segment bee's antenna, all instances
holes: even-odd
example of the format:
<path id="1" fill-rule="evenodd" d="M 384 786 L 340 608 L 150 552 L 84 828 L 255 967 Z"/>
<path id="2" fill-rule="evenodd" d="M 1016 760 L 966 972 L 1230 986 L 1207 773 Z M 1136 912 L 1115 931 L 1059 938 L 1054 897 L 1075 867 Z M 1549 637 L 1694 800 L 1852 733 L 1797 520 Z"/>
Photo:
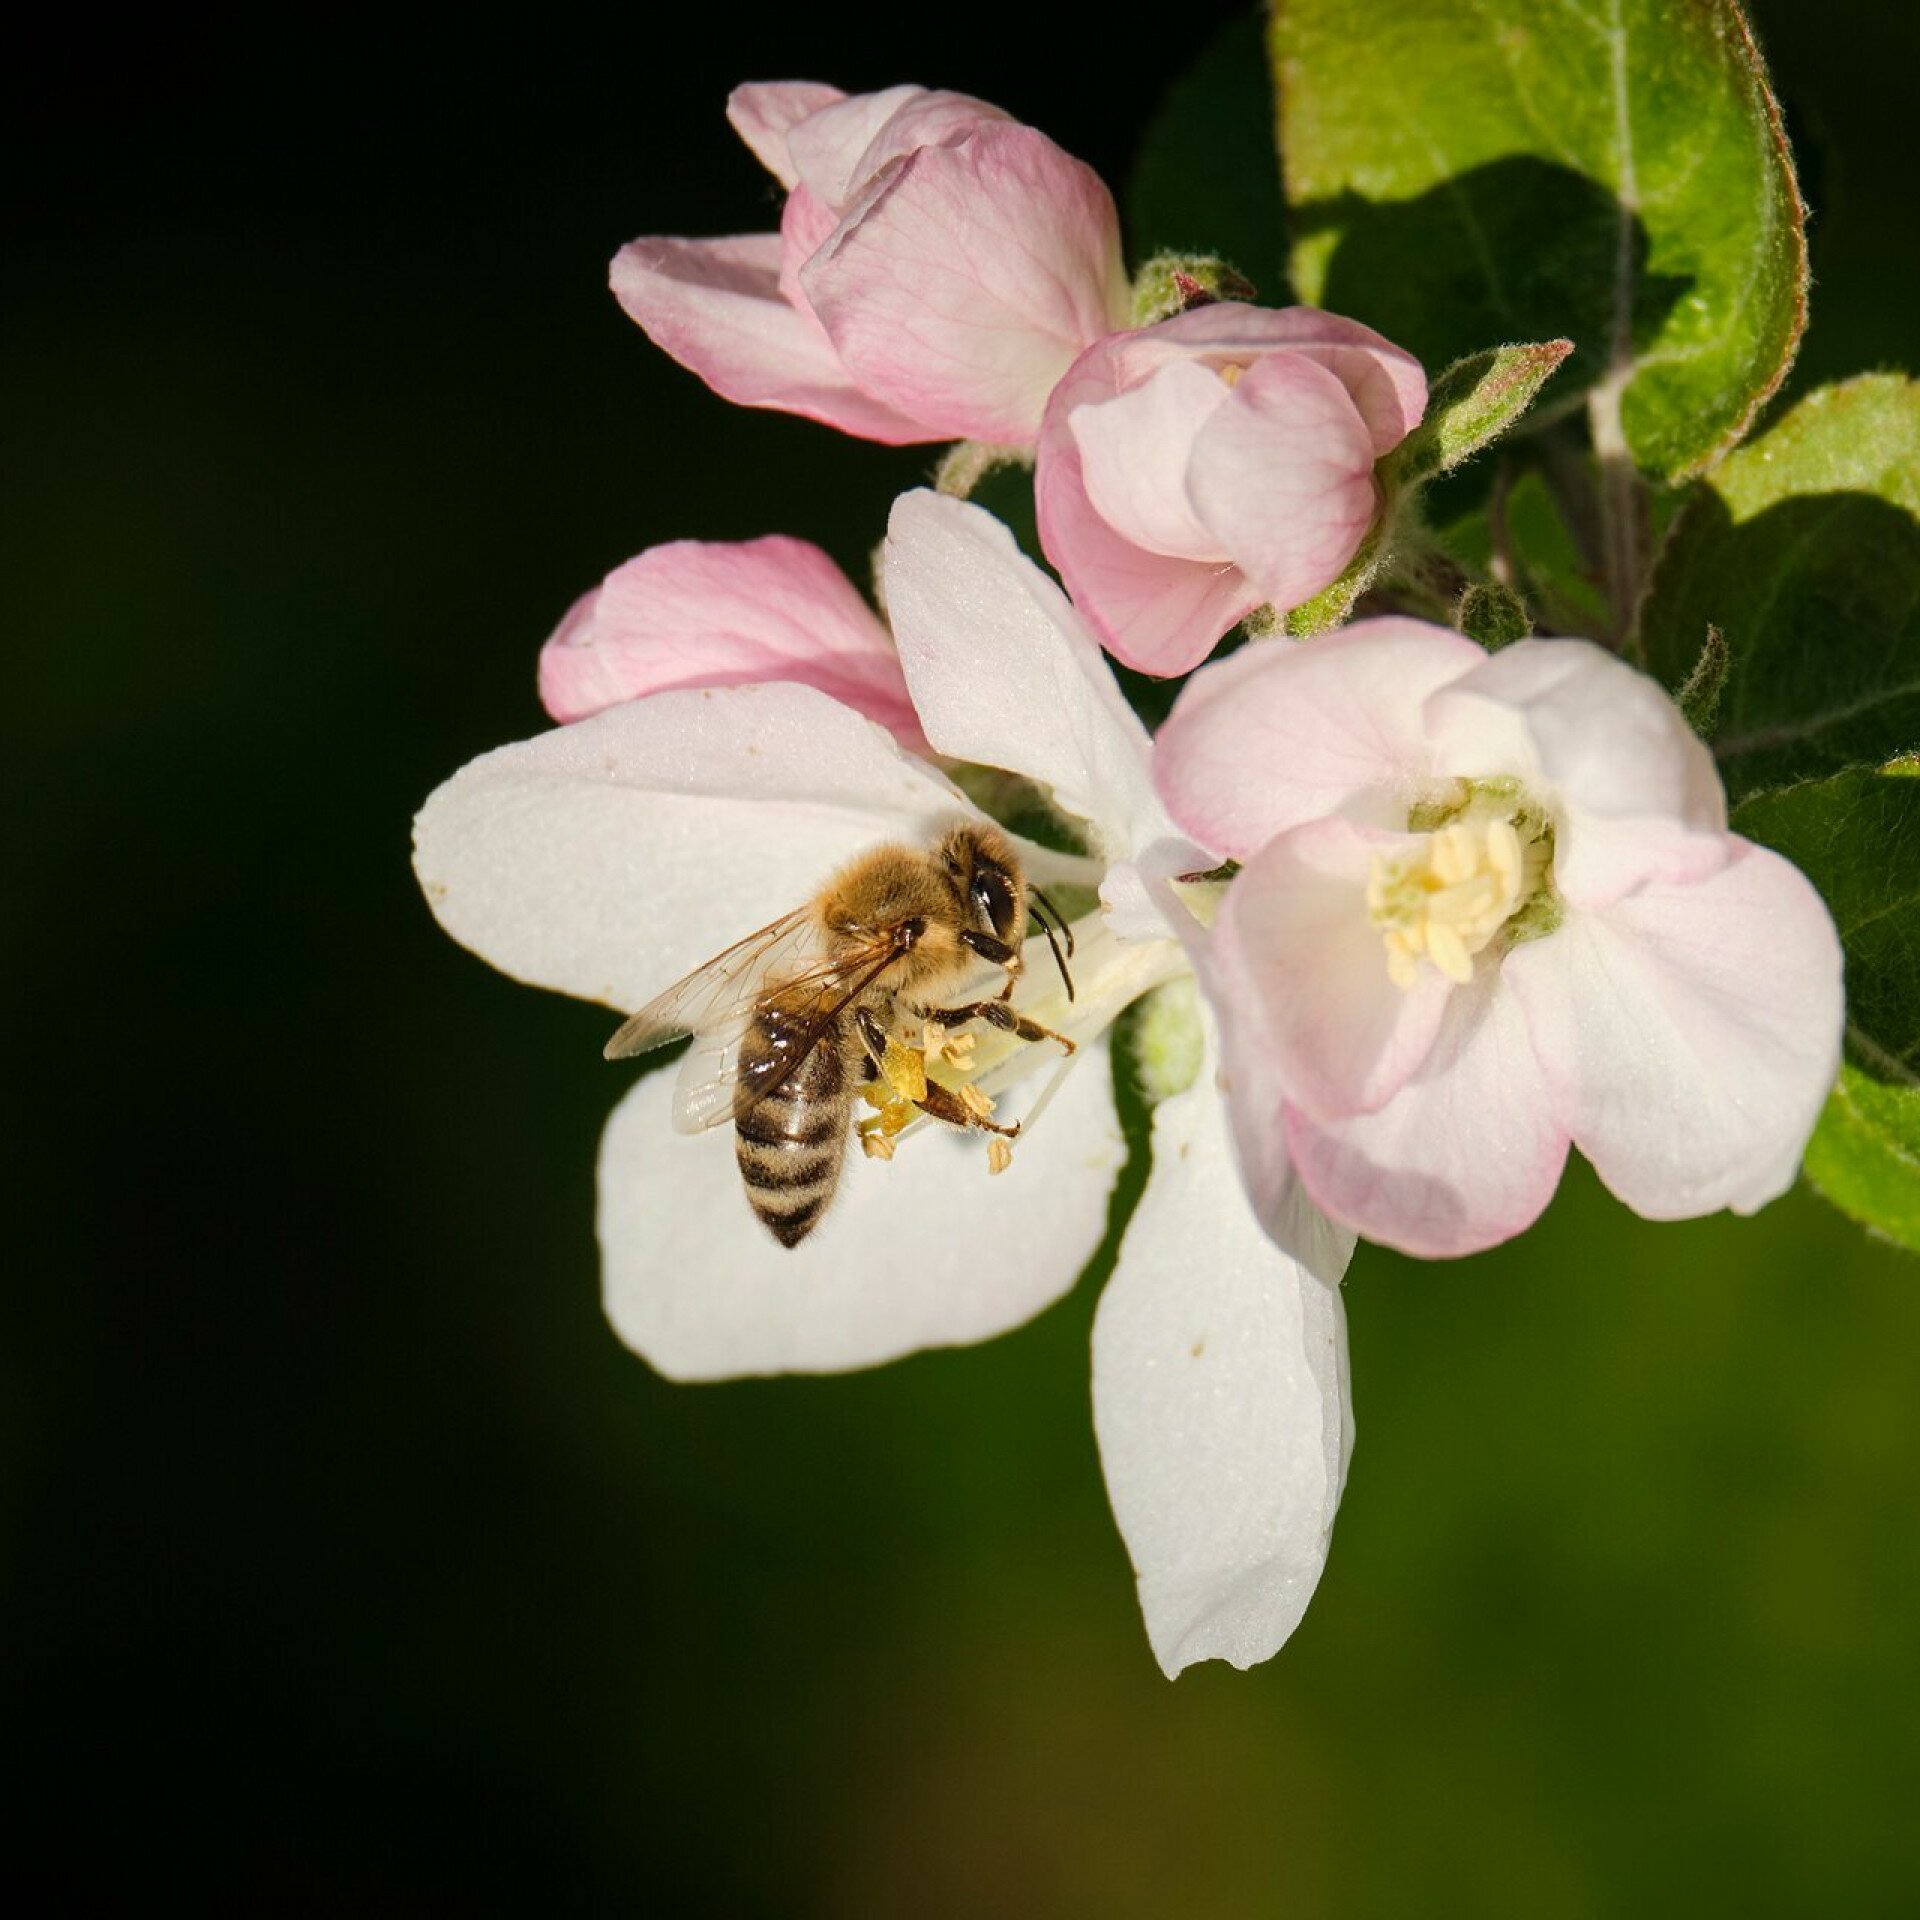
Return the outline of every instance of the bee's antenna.
<path id="1" fill-rule="evenodd" d="M 1075 953 L 1075 941 L 1071 926 L 1064 918 L 1048 897 L 1038 887 L 1031 887 L 1030 892 L 1031 899 L 1037 899 L 1047 910 L 1058 924 L 1064 937 L 1066 953 L 1070 959 Z"/>
<path id="2" fill-rule="evenodd" d="M 1074 938 L 1071 928 L 1060 915 L 1058 909 L 1035 887 L 1030 894 L 1029 911 L 1045 936 L 1063 982 L 1070 1004 L 1075 1000 L 1075 989 L 1066 964 L 1066 956 L 1071 956 L 1074 950 Z M 1064 957 L 1053 925 L 1049 923 L 1048 914 L 1057 925 L 1066 942 Z"/>

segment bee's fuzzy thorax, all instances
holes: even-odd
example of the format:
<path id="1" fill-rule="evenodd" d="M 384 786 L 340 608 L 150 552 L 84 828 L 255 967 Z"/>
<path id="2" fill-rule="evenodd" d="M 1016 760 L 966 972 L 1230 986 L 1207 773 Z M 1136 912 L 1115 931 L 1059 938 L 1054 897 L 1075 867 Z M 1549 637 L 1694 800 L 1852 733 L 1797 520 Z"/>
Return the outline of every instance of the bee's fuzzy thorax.
<path id="1" fill-rule="evenodd" d="M 949 829 L 931 849 L 889 843 L 863 854 L 836 873 L 817 898 L 815 909 L 830 946 L 864 943 L 884 929 L 918 921 L 922 928 L 914 945 L 889 969 L 887 984 L 892 991 L 931 992 L 966 975 L 979 961 L 958 937 L 963 929 L 990 932 L 974 902 L 973 889 L 981 873 L 990 871 L 1005 891 L 1016 946 L 1026 913 L 1026 887 L 1018 856 L 1004 832 L 987 823 L 969 823 Z"/>

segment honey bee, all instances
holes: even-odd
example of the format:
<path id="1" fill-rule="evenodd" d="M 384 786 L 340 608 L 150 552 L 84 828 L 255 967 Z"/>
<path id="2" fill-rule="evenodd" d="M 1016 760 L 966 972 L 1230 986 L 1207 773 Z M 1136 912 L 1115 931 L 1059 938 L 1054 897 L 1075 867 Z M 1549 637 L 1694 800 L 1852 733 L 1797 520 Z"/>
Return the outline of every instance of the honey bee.
<path id="1" fill-rule="evenodd" d="M 697 1037 L 681 1068 L 673 1112 L 678 1129 L 692 1134 L 731 1120 L 737 1161 L 754 1213 L 783 1246 L 795 1247 L 820 1220 L 838 1185 L 857 1094 L 875 1086 L 937 1121 L 994 1135 L 997 1169 L 1019 1127 L 996 1124 L 989 1104 L 970 1087 L 958 1092 L 915 1071 L 900 1094 L 901 1027 L 912 1018 L 935 1036 L 977 1020 L 1024 1041 L 1055 1040 L 1069 1054 L 1075 1043 L 1018 1013 L 1008 1002 L 1022 966 L 1024 929 L 1030 914 L 1043 931 L 1071 1001 L 1072 932 L 1043 894 L 1030 887 L 1009 837 L 989 824 L 962 824 L 945 831 L 928 849 L 891 843 L 872 849 L 839 870 L 814 898 L 711 959 L 625 1021 L 604 1048 L 608 1060 L 637 1056 L 685 1033 Z M 938 1006 L 983 960 L 1006 971 L 997 997 Z M 868 1144 L 878 1154 L 890 1151 L 891 1136 Z"/>

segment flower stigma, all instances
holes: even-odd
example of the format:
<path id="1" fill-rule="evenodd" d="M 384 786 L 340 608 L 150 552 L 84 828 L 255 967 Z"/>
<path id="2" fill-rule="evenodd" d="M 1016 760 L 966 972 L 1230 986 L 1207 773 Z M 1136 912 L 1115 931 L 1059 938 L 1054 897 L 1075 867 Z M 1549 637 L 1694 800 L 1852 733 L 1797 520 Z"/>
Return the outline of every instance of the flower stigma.
<path id="1" fill-rule="evenodd" d="M 1403 990 L 1413 987 L 1423 958 L 1455 985 L 1471 981 L 1475 958 L 1505 932 L 1507 945 L 1550 931 L 1561 915 L 1552 883 L 1553 828 L 1546 813 L 1524 797 L 1516 781 L 1504 780 L 1456 783 L 1444 799 L 1422 803 L 1410 812 L 1408 826 L 1421 840 L 1411 851 L 1373 854 L 1366 889 L 1369 922 L 1382 933 L 1390 979 Z"/>

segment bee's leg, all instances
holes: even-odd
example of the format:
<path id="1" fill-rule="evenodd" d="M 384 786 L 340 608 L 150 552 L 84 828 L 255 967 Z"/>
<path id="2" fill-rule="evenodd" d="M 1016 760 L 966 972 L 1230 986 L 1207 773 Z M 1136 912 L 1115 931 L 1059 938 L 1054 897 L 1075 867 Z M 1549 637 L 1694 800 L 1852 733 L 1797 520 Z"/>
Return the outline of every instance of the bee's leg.
<path id="1" fill-rule="evenodd" d="M 940 1027 L 954 1027 L 976 1018 L 999 1030 L 1011 1033 L 1026 1042 L 1053 1040 L 1070 1056 L 1076 1049 L 1076 1042 L 1019 1013 L 1000 998 L 952 1007 L 929 1010 L 925 1019 Z"/>
<path id="2" fill-rule="evenodd" d="M 961 930 L 957 936 L 960 942 L 986 960 L 1015 972 L 1019 971 L 1019 949 L 984 933 L 969 928 Z"/>
<path id="3" fill-rule="evenodd" d="M 978 1129 L 1010 1139 L 1018 1137 L 1021 1124 L 1002 1125 L 990 1120 L 991 1105 L 970 1086 L 958 1093 L 936 1082 L 929 1081 L 924 1095 L 912 1104 L 930 1116 L 962 1129 Z"/>
<path id="4" fill-rule="evenodd" d="M 984 958 L 1005 968 L 1007 977 L 996 998 L 1004 1001 L 1010 998 L 1022 967 L 1021 949 L 971 929 L 964 929 L 957 935 L 961 942 Z"/>
<path id="5" fill-rule="evenodd" d="M 1006 969 L 1006 979 L 997 998 L 1009 999 L 1022 968 L 1023 960 L 1021 949 L 974 930 L 966 929 L 959 933 L 959 940 L 983 958 Z"/>
<path id="6" fill-rule="evenodd" d="M 878 1081 L 882 1076 L 887 1043 L 886 1030 L 870 1008 L 862 1007 L 856 1010 L 854 1018 L 867 1059 L 869 1081 Z"/>

